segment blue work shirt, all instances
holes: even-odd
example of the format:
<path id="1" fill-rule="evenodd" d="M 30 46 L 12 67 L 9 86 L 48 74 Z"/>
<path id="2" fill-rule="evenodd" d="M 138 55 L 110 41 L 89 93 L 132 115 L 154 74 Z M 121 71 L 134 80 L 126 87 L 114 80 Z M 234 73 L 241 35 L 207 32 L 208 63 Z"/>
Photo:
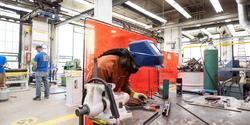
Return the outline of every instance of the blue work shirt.
<path id="1" fill-rule="evenodd" d="M 48 65 L 49 59 L 48 55 L 44 52 L 40 52 L 35 56 L 34 60 L 37 64 L 37 70 L 35 71 L 42 72 L 48 72 Z"/>
<path id="2" fill-rule="evenodd" d="M 5 71 L 3 65 L 8 62 L 7 61 L 7 60 L 5 56 L 0 55 L 0 73 L 4 73 Z"/>

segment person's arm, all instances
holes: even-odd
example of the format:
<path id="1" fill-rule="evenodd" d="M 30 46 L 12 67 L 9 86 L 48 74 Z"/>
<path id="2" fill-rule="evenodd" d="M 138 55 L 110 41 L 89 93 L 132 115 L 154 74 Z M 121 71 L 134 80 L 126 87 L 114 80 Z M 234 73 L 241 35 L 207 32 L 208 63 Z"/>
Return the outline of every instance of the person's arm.
<path id="1" fill-rule="evenodd" d="M 132 98 L 134 94 L 136 92 L 132 90 L 129 83 L 125 84 L 121 89 L 122 91 L 128 93 Z"/>
<path id="2" fill-rule="evenodd" d="M 4 63 L 3 67 L 6 68 L 8 67 L 8 65 L 6 57 L 4 57 Z"/>
<path id="3" fill-rule="evenodd" d="M 38 59 L 38 55 L 36 55 L 34 59 L 34 71 L 37 71 L 37 65 Z"/>
<path id="4" fill-rule="evenodd" d="M 146 101 L 147 100 L 147 96 L 142 93 L 135 92 L 130 86 L 129 82 L 126 84 L 124 84 L 123 88 L 122 86 L 122 91 L 128 93 L 130 96 L 131 97 L 142 100 L 142 101 Z M 130 80 L 126 80 L 128 81 Z"/>

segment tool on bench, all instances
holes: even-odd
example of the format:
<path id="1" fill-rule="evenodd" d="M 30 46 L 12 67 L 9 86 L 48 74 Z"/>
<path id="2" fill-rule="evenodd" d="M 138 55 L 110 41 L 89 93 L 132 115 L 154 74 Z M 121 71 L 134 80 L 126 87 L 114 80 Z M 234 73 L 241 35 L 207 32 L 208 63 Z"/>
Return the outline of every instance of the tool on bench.
<path id="1" fill-rule="evenodd" d="M 192 90 L 188 91 L 190 90 L 182 90 L 182 93 L 195 94 L 200 95 L 204 95 L 204 91 L 198 90 L 199 91 Z"/>
<path id="2" fill-rule="evenodd" d="M 160 108 L 160 106 L 158 105 L 151 105 L 147 106 L 126 106 L 126 109 L 131 110 L 143 109 L 144 110 L 155 112 L 158 111 L 156 110 Z"/>
<path id="3" fill-rule="evenodd" d="M 144 121 L 143 125 L 149 125 L 156 119 L 160 116 L 159 112 L 157 112 L 154 114 L 145 121 Z"/>
<path id="4" fill-rule="evenodd" d="M 163 107 L 162 115 L 168 117 L 169 115 L 170 110 L 171 106 L 171 103 L 169 101 L 165 101 L 165 103 Z"/>

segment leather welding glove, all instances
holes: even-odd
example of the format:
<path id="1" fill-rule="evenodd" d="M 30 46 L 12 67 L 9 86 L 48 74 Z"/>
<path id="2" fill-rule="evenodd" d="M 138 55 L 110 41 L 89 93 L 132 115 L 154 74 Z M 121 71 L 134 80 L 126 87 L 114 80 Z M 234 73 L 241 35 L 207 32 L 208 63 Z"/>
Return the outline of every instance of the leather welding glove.
<path id="1" fill-rule="evenodd" d="M 147 100 L 147 96 L 142 93 L 137 93 L 136 91 L 133 95 L 133 98 L 139 99 L 144 102 L 148 101 Z"/>

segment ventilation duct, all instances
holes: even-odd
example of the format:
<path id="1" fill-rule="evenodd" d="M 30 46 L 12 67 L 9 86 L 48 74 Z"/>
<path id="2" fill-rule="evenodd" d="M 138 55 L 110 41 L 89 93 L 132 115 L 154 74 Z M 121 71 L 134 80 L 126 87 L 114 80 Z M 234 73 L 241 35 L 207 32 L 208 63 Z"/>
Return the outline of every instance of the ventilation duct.
<path id="1" fill-rule="evenodd" d="M 238 12 L 239 22 L 242 27 L 249 33 L 250 33 L 250 19 L 248 17 L 248 5 L 250 5 L 250 1 L 248 0 L 236 0 L 238 5 Z"/>

